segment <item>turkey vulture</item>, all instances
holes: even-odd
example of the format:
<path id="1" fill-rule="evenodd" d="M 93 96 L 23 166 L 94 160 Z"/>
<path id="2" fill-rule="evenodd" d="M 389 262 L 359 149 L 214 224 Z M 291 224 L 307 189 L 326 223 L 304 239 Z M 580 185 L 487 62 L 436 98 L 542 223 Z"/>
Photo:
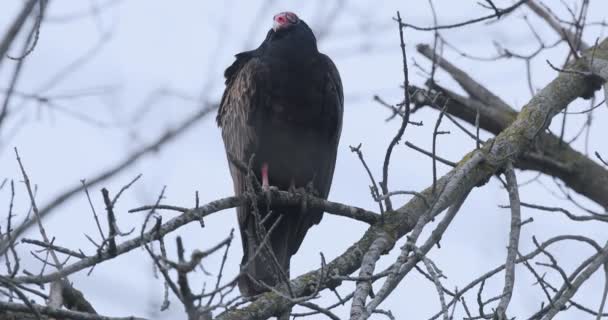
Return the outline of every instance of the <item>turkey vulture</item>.
<path id="1" fill-rule="evenodd" d="M 318 51 L 314 34 L 307 24 L 291 12 L 283 12 L 273 16 L 273 27 L 269 30 L 265 39 L 257 49 L 236 54 L 236 60 L 225 72 L 226 84 L 217 117 L 228 158 L 234 157 L 242 163 L 251 163 L 251 169 L 267 191 L 269 185 L 286 191 L 308 187 L 319 197 L 327 198 L 332 180 L 342 123 L 343 109 L 343 93 L 341 81 L 338 71 L 330 58 Z M 255 208 L 260 215 L 254 215 L 254 207 L 244 206 L 237 208 L 238 218 L 244 254 L 241 262 L 242 274 L 239 278 L 239 289 L 244 296 L 252 296 L 267 290 L 259 282 L 272 286 L 279 284 L 282 269 L 288 275 L 291 256 L 297 252 L 309 228 L 321 221 L 323 210 L 311 209 L 301 205 L 291 206 L 272 205 Z M 248 183 L 247 172 L 229 159 L 235 194 L 240 195 L 246 192 Z M 268 239 L 268 243 L 276 259 L 271 255 L 263 253 L 268 246 L 258 250 L 261 244 L 260 229 L 268 230 L 281 217 Z M 264 228 L 259 228 L 261 217 Z"/>

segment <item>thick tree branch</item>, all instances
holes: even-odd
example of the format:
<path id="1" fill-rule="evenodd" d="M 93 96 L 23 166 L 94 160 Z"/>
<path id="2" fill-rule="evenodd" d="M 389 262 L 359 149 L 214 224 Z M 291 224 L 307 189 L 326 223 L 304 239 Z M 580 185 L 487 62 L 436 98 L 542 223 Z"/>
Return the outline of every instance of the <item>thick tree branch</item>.
<path id="1" fill-rule="evenodd" d="M 524 153 L 520 159 L 515 162 L 516 168 L 539 171 L 551 176 L 558 177 L 572 189 L 608 209 L 608 171 L 599 164 L 583 154 L 575 150 L 567 144 L 561 143 L 559 137 L 542 131 L 538 136 L 537 141 L 532 148 L 531 152 Z M 464 97 L 436 84 L 429 84 L 430 88 L 429 94 L 424 95 L 424 90 L 414 87 L 409 90 L 419 92 L 413 100 L 418 104 L 416 109 L 422 106 L 430 106 L 436 108 L 447 103 L 447 112 L 473 125 L 478 110 L 480 115 L 479 127 L 496 135 L 500 133 L 514 121 L 518 114 L 517 112 L 461 70 L 442 57 L 436 58 L 438 65 L 451 75 L 472 97 Z M 425 50 L 419 50 L 426 58 L 433 59 L 433 53 L 419 46 Z M 434 97 L 435 102 L 431 103 L 427 97 Z M 598 55 L 598 60 L 606 61 L 606 57 L 600 58 Z"/>
<path id="2" fill-rule="evenodd" d="M 68 275 L 110 259 L 117 255 L 120 255 L 139 247 L 144 244 L 163 236 L 191 222 L 200 220 L 213 213 L 242 205 L 248 205 L 251 201 L 250 197 L 243 196 L 239 197 L 229 197 L 217 200 L 191 210 L 159 205 L 155 208 L 163 208 L 178 209 L 184 213 L 147 232 L 142 235 L 126 241 L 116 246 L 115 255 L 107 250 L 86 257 L 77 262 L 64 266 L 61 273 L 55 272 L 40 276 L 28 276 L 16 277 L 13 281 L 17 283 L 32 283 L 41 284 L 60 279 L 62 275 Z M 281 191 L 272 191 L 270 195 L 272 203 L 278 204 L 301 205 L 304 200 L 308 201 L 309 208 L 320 208 L 327 212 L 371 222 L 378 220 L 378 215 L 365 210 L 307 196 Z M 130 210 L 134 212 L 147 210 L 155 206 L 148 206 Z M 265 195 L 260 195 L 258 199 L 265 199 Z"/>
<path id="3" fill-rule="evenodd" d="M 388 235 L 379 235 L 374 241 L 367 252 L 365 254 L 362 259 L 362 263 L 359 274 L 359 278 L 368 278 L 373 275 L 376 263 L 384 251 L 388 249 L 389 243 Z M 362 318 L 364 318 L 365 310 L 365 302 L 370 292 L 372 284 L 372 280 L 359 280 L 357 283 L 356 289 L 354 294 L 351 308 L 350 319 L 355 320 Z"/>

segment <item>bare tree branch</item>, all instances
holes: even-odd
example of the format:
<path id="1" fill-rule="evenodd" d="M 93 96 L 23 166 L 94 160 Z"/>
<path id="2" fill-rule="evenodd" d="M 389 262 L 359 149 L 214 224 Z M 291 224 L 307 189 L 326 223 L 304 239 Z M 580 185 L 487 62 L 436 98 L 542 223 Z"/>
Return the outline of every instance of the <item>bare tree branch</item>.
<path id="1" fill-rule="evenodd" d="M 499 319 L 508 319 L 506 311 L 513 293 L 515 278 L 515 262 L 519 248 L 519 243 L 521 224 L 521 211 L 518 187 L 516 176 L 511 162 L 508 162 L 505 169 L 505 174 L 507 181 L 507 185 L 509 196 L 511 211 L 511 219 L 509 241 L 505 266 L 505 282 L 501 299 L 495 313 Z"/>
<path id="2" fill-rule="evenodd" d="M 22 29 L 28 17 L 32 12 L 35 6 L 38 2 L 38 0 L 28 0 L 24 5 L 22 9 L 13 22 L 5 35 L 0 43 L 0 66 L 6 54 L 16 38 L 19 33 Z"/>

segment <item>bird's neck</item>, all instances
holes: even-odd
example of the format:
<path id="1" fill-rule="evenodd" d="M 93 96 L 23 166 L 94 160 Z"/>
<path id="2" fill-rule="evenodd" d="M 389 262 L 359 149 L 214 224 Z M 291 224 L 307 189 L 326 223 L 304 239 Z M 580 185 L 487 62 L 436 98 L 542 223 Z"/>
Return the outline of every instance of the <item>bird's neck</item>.
<path id="1" fill-rule="evenodd" d="M 313 61 L 318 57 L 319 53 L 317 49 L 316 43 L 306 43 L 295 41 L 295 39 L 284 40 L 286 41 L 278 41 L 266 48 L 264 55 L 275 61 L 280 61 L 294 65 L 306 65 Z"/>

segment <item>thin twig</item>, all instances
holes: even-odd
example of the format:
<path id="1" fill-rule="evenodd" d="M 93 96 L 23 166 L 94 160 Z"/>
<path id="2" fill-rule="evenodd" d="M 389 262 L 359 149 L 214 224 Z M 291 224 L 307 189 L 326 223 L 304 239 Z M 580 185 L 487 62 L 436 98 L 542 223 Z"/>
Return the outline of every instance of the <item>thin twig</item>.
<path id="1" fill-rule="evenodd" d="M 521 210 L 519 196 L 518 186 L 516 177 L 512 163 L 508 162 L 505 169 L 505 173 L 507 184 L 511 209 L 511 217 L 509 241 L 505 266 L 505 278 L 503 292 L 498 306 L 496 309 L 496 313 L 499 319 L 507 319 L 506 311 L 513 294 L 513 289 L 515 282 L 515 259 L 516 261 L 518 251 L 521 226 Z"/>
<path id="2" fill-rule="evenodd" d="M 403 88 L 404 92 L 404 99 L 403 106 L 405 110 L 401 125 L 397 133 L 390 143 L 387 149 L 384 160 L 382 180 L 380 184 L 382 188 L 383 194 L 388 194 L 389 190 L 388 185 L 388 178 L 389 164 L 394 146 L 401 140 L 410 118 L 410 105 L 409 82 L 407 59 L 403 31 L 403 27 L 399 11 L 397 11 L 397 20 L 399 24 L 400 47 L 401 47 L 404 80 Z M 392 204 L 389 197 L 385 201 L 386 209 L 392 212 Z"/>

